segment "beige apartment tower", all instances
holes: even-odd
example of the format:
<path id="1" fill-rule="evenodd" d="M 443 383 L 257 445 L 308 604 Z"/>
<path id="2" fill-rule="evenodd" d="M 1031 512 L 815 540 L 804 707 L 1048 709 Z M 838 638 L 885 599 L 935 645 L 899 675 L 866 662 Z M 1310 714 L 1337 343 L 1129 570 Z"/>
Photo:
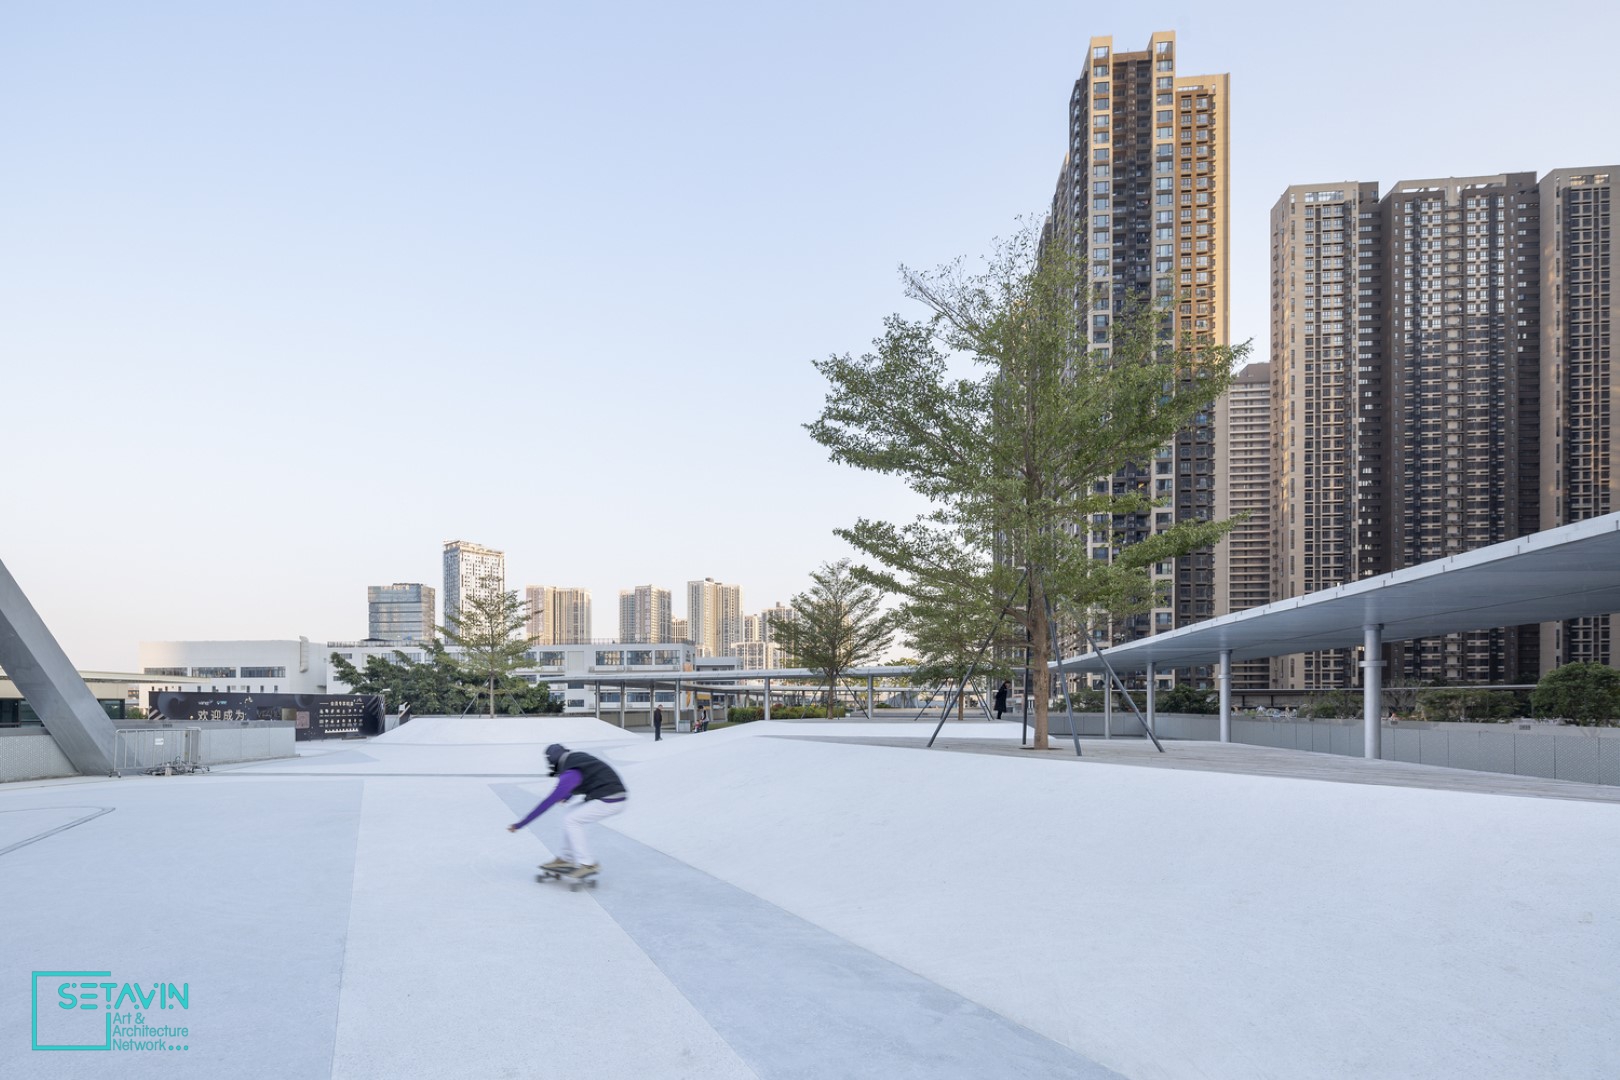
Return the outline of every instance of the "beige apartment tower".
<path id="1" fill-rule="evenodd" d="M 743 638 L 742 592 L 740 586 L 727 584 L 708 578 L 699 581 L 689 581 L 687 588 L 687 620 L 689 637 L 699 649 L 699 655 L 713 657 L 733 655 L 732 646 Z"/>
<path id="2" fill-rule="evenodd" d="M 662 643 L 672 641 L 672 608 L 670 590 L 645 585 L 619 591 L 619 641 L 626 642 Z"/>
<path id="3" fill-rule="evenodd" d="M 1074 84 L 1069 113 L 1069 147 L 1047 226 L 1046 242 L 1063 243 L 1086 261 L 1090 291 L 1082 300 L 1082 316 L 1092 347 L 1106 356 L 1115 319 L 1142 304 L 1158 304 L 1172 312 L 1174 332 L 1223 345 L 1230 343 L 1228 277 L 1228 76 L 1179 74 L 1176 35 L 1159 31 L 1141 51 L 1116 51 L 1112 37 L 1091 38 L 1086 71 Z M 1159 451 L 1154 460 L 1125 470 L 1110 480 L 1118 491 L 1150 491 L 1166 501 L 1160 508 L 1092 527 L 1093 548 L 1104 556 L 1183 520 L 1208 520 L 1214 514 L 1217 477 L 1214 416 L 1210 413 Z M 1153 574 L 1165 592 L 1163 607 L 1114 623 L 1112 638 L 1121 642 L 1211 617 L 1218 608 L 1215 555 L 1202 553 L 1158 565 Z"/>
<path id="4" fill-rule="evenodd" d="M 527 632 L 537 645 L 587 644 L 592 639 L 591 594 L 587 589 L 547 586 L 528 586 L 525 590 L 528 612 Z"/>
<path id="5" fill-rule="evenodd" d="M 1265 605 L 1271 601 L 1271 510 L 1273 497 L 1271 477 L 1271 382 L 1268 363 L 1250 363 L 1236 375 L 1228 392 L 1217 402 L 1215 420 L 1218 485 L 1216 489 L 1215 512 L 1218 519 L 1244 517 L 1215 549 L 1216 616 Z M 1271 664 L 1264 659 L 1234 664 L 1233 688 L 1258 689 L 1271 686 Z"/>
<path id="6" fill-rule="evenodd" d="M 1383 242 L 1378 189 L 1375 183 L 1343 182 L 1289 187 L 1273 207 L 1270 226 L 1271 304 L 1270 392 L 1272 455 L 1271 533 L 1269 541 L 1271 599 L 1284 599 L 1336 586 L 1390 569 L 1385 513 L 1387 420 L 1383 378 Z M 1331 688 L 1354 684 L 1357 675 L 1350 649 L 1279 657 L 1271 662 L 1271 685 L 1292 688 Z"/>

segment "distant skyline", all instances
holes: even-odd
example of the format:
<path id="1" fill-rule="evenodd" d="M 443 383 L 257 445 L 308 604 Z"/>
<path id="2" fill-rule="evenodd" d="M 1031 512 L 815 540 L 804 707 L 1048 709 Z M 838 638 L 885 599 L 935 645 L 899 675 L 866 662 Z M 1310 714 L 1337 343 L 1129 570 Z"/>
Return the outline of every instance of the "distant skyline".
<path id="1" fill-rule="evenodd" d="M 1231 73 L 1232 337 L 1266 358 L 1269 208 L 1288 185 L 1543 171 L 1620 161 L 1620 128 L 1606 110 L 1619 10 L 1585 3 L 1475 4 L 1466 17 L 1410 4 L 1355 9 L 1178 5 L 1114 10 L 1060 3 L 831 5 L 778 11 L 753 5 L 481 6 L 52 4 L 26 0 L 0 11 L 0 110 L 9 165 L 0 175 L 0 397 L 5 450 L 0 555 L 80 668 L 132 669 L 139 640 L 364 636 L 368 585 L 438 581 L 442 541 L 461 536 L 507 551 L 507 583 L 589 587 L 603 615 L 618 589 L 649 580 L 672 589 L 708 576 L 742 584 L 748 612 L 791 598 L 818 564 L 849 553 L 830 531 L 863 515 L 907 519 L 919 504 L 896 480 L 834 466 L 803 431 L 825 395 L 811 359 L 867 349 L 887 313 L 906 309 L 896 268 L 980 255 L 1024 217 L 1044 215 L 1063 158 L 1068 98 L 1093 34 L 1136 49 L 1157 29 L 1175 30 L 1184 71 Z"/>

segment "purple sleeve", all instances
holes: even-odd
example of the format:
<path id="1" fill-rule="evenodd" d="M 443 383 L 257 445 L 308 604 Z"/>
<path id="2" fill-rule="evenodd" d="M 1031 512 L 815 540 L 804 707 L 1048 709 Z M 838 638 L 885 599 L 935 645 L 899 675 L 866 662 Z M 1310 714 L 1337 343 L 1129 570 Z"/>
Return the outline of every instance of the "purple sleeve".
<path id="1" fill-rule="evenodd" d="M 557 803 L 564 802 L 571 796 L 582 780 L 582 774 L 577 770 L 570 769 L 562 773 L 554 790 L 528 815 L 517 824 L 515 828 L 523 828 Z"/>

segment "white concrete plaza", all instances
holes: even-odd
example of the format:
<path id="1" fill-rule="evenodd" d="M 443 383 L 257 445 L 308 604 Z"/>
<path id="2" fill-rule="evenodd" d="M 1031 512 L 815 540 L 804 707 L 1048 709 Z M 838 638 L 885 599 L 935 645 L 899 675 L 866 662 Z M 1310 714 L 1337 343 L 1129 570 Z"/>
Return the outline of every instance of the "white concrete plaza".
<path id="1" fill-rule="evenodd" d="M 934 1077 L 1327 1078 L 1611 1078 L 1620 1074 L 1620 1028 L 1611 1020 L 1620 974 L 1620 804 L 1408 786 L 1400 768 L 1387 783 L 1122 764 L 1055 753 L 966 753 L 844 740 L 924 741 L 930 724 L 759 723 L 656 742 L 591 719 L 421 719 L 379 739 L 312 745 L 301 757 L 190 777 L 67 780 L 0 787 L 0 882 L 9 911 L 0 945 L 0 1077 L 393 1078 Z M 559 809 L 516 837 L 504 829 L 550 790 L 542 749 L 557 740 L 618 766 L 630 791 L 629 809 L 597 832 L 604 871 L 599 889 L 574 892 L 533 878 L 560 840 Z M 42 1050 L 41 1045 L 98 1043 L 113 1020 L 121 1030 L 184 1025 L 183 1049 Z M 1017 743 L 1017 724 L 950 724 L 946 737 Z M 186 1007 L 132 1014 L 154 985 L 185 987 Z M 110 984 L 119 1010 L 90 1009 L 75 983 Z M 1168 754 L 1242 754 L 1245 748 L 1170 743 Z"/>

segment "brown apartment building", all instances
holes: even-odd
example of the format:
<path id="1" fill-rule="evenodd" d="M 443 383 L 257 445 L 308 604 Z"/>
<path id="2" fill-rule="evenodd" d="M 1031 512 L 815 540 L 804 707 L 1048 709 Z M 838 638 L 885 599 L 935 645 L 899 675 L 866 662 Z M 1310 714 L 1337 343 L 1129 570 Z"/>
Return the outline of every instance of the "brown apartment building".
<path id="1" fill-rule="evenodd" d="M 1227 75 L 1185 76 L 1178 73 L 1176 35 L 1160 31 L 1141 50 L 1117 51 L 1111 37 L 1091 38 L 1086 71 L 1075 83 L 1069 106 L 1069 150 L 1055 193 L 1046 239 L 1064 243 L 1087 261 L 1090 293 L 1082 299 L 1082 315 L 1093 347 L 1107 354 L 1113 321 L 1136 304 L 1161 304 L 1173 310 L 1175 332 L 1228 344 L 1228 146 Z M 1167 499 L 1155 512 L 1088 523 L 1095 557 L 1110 558 L 1112 552 L 1182 520 L 1209 519 L 1216 507 L 1215 421 L 1211 412 L 1161 450 L 1154 460 L 1103 479 L 1118 491 L 1150 490 Z M 1166 603 L 1148 614 L 1117 622 L 1110 630 L 1115 643 L 1212 617 L 1218 606 L 1214 555 L 1203 553 L 1160 565 L 1154 575 L 1165 588 Z"/>
<path id="2" fill-rule="evenodd" d="M 1615 291 L 1615 208 L 1620 189 L 1620 165 L 1597 169 L 1561 169 L 1548 173 L 1540 182 L 1541 299 L 1540 356 L 1542 367 L 1541 418 L 1541 525 L 1545 529 L 1620 510 L 1620 435 L 1619 380 L 1614 369 L 1615 328 L 1620 322 L 1620 292 Z M 1614 615 L 1544 625 L 1539 636 L 1542 669 L 1573 661 L 1620 664 L 1620 650 L 1616 650 Z"/>
<path id="3" fill-rule="evenodd" d="M 1271 367 L 1273 529 L 1270 543 L 1272 596 L 1278 600 L 1336 586 L 1389 568 L 1388 528 L 1382 497 L 1387 485 L 1385 443 L 1387 432 L 1382 329 L 1384 247 L 1376 183 L 1345 182 L 1289 187 L 1273 208 L 1271 219 Z M 1272 662 L 1271 686 L 1338 687 L 1352 682 L 1353 656 L 1346 650 L 1282 657 Z"/>
<path id="4" fill-rule="evenodd" d="M 1614 307 L 1608 210 L 1613 170 L 1559 170 L 1538 183 L 1532 173 L 1400 182 L 1380 200 L 1373 184 L 1299 185 L 1285 191 L 1272 214 L 1272 367 L 1274 439 L 1273 596 L 1281 599 L 1499 542 L 1609 509 L 1611 324 Z M 1403 643 L 1391 657 L 1404 678 L 1469 682 L 1532 681 L 1556 655 L 1606 649 L 1607 619 L 1540 628 L 1506 628 Z M 1344 687 L 1357 681 L 1352 652 L 1282 657 L 1273 668 L 1277 686 Z"/>

